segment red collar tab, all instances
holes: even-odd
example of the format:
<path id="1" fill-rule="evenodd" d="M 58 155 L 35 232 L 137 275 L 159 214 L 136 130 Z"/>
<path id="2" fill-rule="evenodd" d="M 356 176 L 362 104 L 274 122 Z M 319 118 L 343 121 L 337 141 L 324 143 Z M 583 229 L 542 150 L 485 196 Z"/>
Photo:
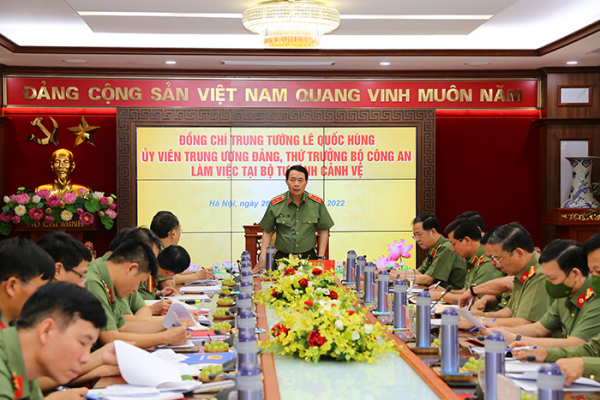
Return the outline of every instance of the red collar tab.
<path id="1" fill-rule="evenodd" d="M 535 275 L 536 271 L 535 265 L 534 265 L 528 270 L 530 271 L 524 271 L 520 278 L 519 278 L 522 284 L 523 283 L 524 285 L 525 282 Z"/>
<path id="2" fill-rule="evenodd" d="M 438 250 L 441 246 L 440 244 L 437 248 L 431 250 L 430 255 L 433 258 L 437 252 Z"/>
<path id="3" fill-rule="evenodd" d="M 13 370 L 12 373 L 12 378 L 14 389 L 15 399 L 18 399 L 22 397 L 23 393 L 23 376 L 17 376 L 15 372 Z"/>
<path id="4" fill-rule="evenodd" d="M 581 293 L 579 295 L 576 304 L 579 308 L 582 308 L 586 301 L 590 299 L 594 293 L 592 288 L 588 288 L 585 294 Z"/>
<path id="5" fill-rule="evenodd" d="M 4 322 L 2 321 L 0 321 L 0 329 L 5 330 L 6 328 L 6 326 Z"/>

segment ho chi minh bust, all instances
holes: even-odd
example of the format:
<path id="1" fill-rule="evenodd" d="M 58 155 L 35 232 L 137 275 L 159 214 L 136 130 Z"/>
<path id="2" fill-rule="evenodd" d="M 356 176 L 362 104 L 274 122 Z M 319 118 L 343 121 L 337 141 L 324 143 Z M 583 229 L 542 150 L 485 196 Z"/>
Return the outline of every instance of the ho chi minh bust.
<path id="1" fill-rule="evenodd" d="M 52 194 L 56 194 L 61 197 L 67 192 L 70 191 L 76 192 L 80 189 L 84 189 L 86 192 L 90 192 L 86 187 L 72 183 L 70 176 L 76 165 L 74 161 L 72 152 L 66 149 L 59 149 L 52 154 L 51 161 L 51 168 L 55 175 L 54 183 L 42 185 L 34 189 L 37 191 L 45 189 L 50 190 Z"/>

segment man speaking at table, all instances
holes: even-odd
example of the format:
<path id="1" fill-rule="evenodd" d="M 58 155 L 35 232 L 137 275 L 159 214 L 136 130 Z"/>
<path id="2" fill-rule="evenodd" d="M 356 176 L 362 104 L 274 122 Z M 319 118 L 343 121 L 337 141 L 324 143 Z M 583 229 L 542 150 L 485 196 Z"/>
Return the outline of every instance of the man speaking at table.
<path id="1" fill-rule="evenodd" d="M 324 259 L 329 237 L 329 230 L 334 224 L 322 199 L 305 191 L 308 181 L 308 171 L 303 166 L 295 165 L 286 170 L 286 181 L 289 191 L 272 199 L 259 225 L 264 231 L 262 238 L 260 260 L 253 272 L 258 272 L 265 267 L 267 249 L 275 229 L 277 233 L 274 247 L 276 248 L 275 259 L 280 259 L 292 254 L 305 259 Z M 319 255 L 314 249 L 317 242 L 315 228 L 319 233 Z"/>

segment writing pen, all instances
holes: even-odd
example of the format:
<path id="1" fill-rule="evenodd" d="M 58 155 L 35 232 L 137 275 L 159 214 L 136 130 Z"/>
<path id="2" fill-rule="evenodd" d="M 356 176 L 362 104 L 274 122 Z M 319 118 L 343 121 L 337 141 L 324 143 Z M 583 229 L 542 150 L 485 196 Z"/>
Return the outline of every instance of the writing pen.
<path id="1" fill-rule="evenodd" d="M 86 394 L 86 395 L 82 396 L 86 399 L 93 400 L 99 400 L 101 397 L 101 395 L 97 397 L 91 396 Z M 67 387 L 61 386 L 59 386 L 54 389 L 57 391 L 66 391 L 72 389 Z"/>
<path id="2" fill-rule="evenodd" d="M 469 311 L 470 311 L 470 309 L 474 301 L 474 299 L 471 299 L 468 305 L 466 310 Z"/>
<path id="3" fill-rule="evenodd" d="M 524 346 L 520 347 L 516 347 L 512 349 L 507 349 L 506 352 L 521 351 L 526 351 L 533 350 L 537 349 L 537 346 Z"/>
<path id="4" fill-rule="evenodd" d="M 474 331 L 479 329 L 479 327 L 475 327 L 470 330 L 468 331 L 470 332 L 474 332 Z M 496 321 L 496 318 L 493 319 L 487 322 L 491 322 L 489 323 Z M 480 321 L 482 321 L 484 317 L 482 317 L 481 316 Z"/>
<path id="5" fill-rule="evenodd" d="M 435 290 L 441 283 L 441 281 L 438 281 L 438 282 L 433 285 L 433 287 L 429 290 Z"/>

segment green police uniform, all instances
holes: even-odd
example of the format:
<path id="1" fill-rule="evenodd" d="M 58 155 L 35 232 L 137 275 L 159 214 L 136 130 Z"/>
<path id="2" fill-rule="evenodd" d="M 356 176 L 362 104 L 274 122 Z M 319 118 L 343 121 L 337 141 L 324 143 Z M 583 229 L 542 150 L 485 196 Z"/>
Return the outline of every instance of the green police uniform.
<path id="1" fill-rule="evenodd" d="M 158 285 L 157 279 L 155 279 L 151 276 L 149 276 L 148 280 L 139 285 L 138 292 L 143 300 L 156 300 L 157 283 Z"/>
<path id="2" fill-rule="evenodd" d="M 554 362 L 559 359 L 566 358 L 583 357 L 584 363 L 584 372 L 583 376 L 591 379 L 600 380 L 600 335 L 597 335 L 588 342 L 574 347 L 559 347 L 547 348 L 547 356 L 544 362 Z"/>
<path id="3" fill-rule="evenodd" d="M 277 227 L 277 233 L 274 247 L 280 251 L 289 254 L 291 249 L 293 254 L 299 254 L 304 253 L 314 248 L 317 242 L 315 230 L 322 231 L 330 229 L 334 224 L 322 199 L 307 192 L 302 195 L 300 206 L 295 205 L 289 191 L 272 199 L 259 225 L 265 232 L 271 232 Z"/>
<path id="4" fill-rule="evenodd" d="M 144 298 L 137 292 L 124 299 L 117 299 L 117 302 L 123 313 L 124 314 L 135 314 L 140 309 L 145 306 Z"/>
<path id="5" fill-rule="evenodd" d="M 540 320 L 541 325 L 545 328 L 551 331 L 562 331 L 561 337 L 566 338 L 574 336 L 586 341 L 586 342 L 593 338 L 600 330 L 600 298 L 596 296 L 591 288 L 591 275 L 588 275 L 582 286 L 573 296 L 555 300 L 546 314 Z"/>
<path id="6" fill-rule="evenodd" d="M 549 308 L 552 300 L 547 294 L 545 286 L 546 279 L 542 272 L 542 268 L 539 263 L 539 254 L 535 252 L 530 262 L 515 276 L 511 297 L 508 306 L 511 310 L 512 318 L 522 318 L 534 322 L 539 321 Z"/>
<path id="7" fill-rule="evenodd" d="M 22 350 L 16 327 L 10 327 L 0 332 L 0 399 L 21 399 L 40 400 L 44 398 L 38 384 L 38 380 L 30 381 L 27 376 Z"/>
<path id="8" fill-rule="evenodd" d="M 87 280 L 85 284 L 86 289 L 99 299 L 106 314 L 107 318 L 107 325 L 100 330 L 117 330 L 126 323 L 121 306 L 117 299 L 107 266 L 105 261 L 98 259 L 90 263 L 86 274 Z"/>
<path id="9" fill-rule="evenodd" d="M 476 253 L 467 261 L 466 267 L 467 269 L 464 289 L 469 289 L 470 285 L 478 285 L 503 276 L 502 272 L 498 271 L 493 267 L 489 258 L 485 254 L 484 246 L 480 246 Z M 484 295 L 479 295 L 480 299 Z"/>
<path id="10" fill-rule="evenodd" d="M 433 277 L 436 281 L 441 281 L 440 285 L 445 288 L 450 285 L 456 289 L 465 287 L 466 267 L 466 260 L 460 257 L 452 250 L 452 246 L 448 240 L 441 235 L 438 240 L 429 251 L 426 258 L 418 269 L 420 273 Z"/>

